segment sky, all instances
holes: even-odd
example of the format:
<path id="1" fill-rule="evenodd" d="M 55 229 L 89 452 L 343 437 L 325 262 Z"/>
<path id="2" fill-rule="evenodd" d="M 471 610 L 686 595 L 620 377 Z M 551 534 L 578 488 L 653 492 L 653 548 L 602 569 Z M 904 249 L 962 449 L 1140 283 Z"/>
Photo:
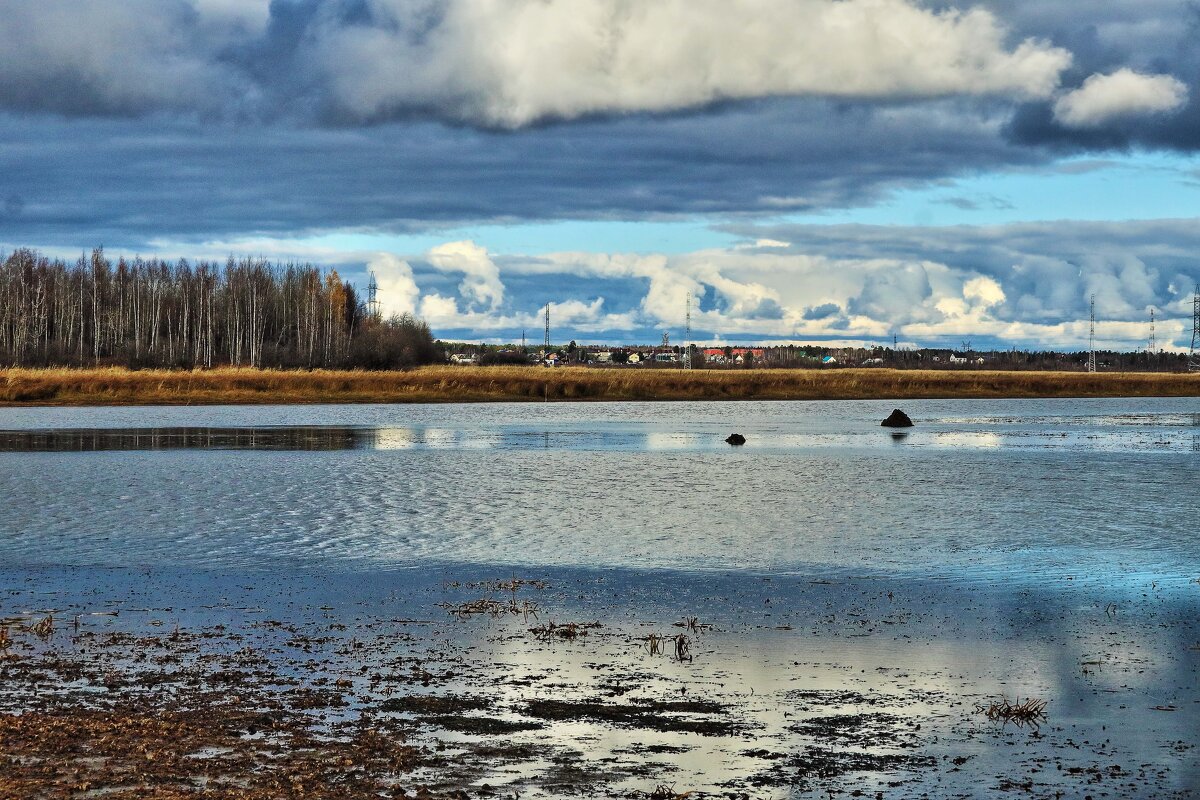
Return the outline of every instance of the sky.
<path id="1" fill-rule="evenodd" d="M 1098 347 L 1144 349 L 1153 311 L 1158 345 L 1176 351 L 1190 346 L 1192 295 L 1200 270 L 1200 5 L 1190 0 L 983 0 L 977 3 L 905 0 L 224 0 L 0 0 L 0 132 L 0 253 L 26 246 L 69 259 L 100 245 L 111 255 L 220 260 L 245 255 L 326 264 L 364 288 L 373 271 L 384 311 L 420 315 L 444 339 L 496 342 L 539 341 L 548 303 L 555 342 L 614 343 L 682 342 L 690 295 L 691 341 L 699 343 L 809 343 L 991 348 L 1082 349 L 1089 340 L 1089 302 L 1094 295 Z"/>

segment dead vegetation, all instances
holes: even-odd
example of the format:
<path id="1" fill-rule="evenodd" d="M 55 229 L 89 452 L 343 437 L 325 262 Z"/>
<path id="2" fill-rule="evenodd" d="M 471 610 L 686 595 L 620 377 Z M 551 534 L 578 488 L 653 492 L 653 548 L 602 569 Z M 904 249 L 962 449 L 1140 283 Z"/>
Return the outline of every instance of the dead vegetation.
<path id="1" fill-rule="evenodd" d="M 658 784 L 652 791 L 648 792 L 639 791 L 631 794 L 630 797 L 639 800 L 683 800 L 693 795 L 694 791 L 687 791 L 680 793 L 676 791 L 674 784 Z"/>
<path id="2" fill-rule="evenodd" d="M 977 706 L 976 711 L 983 714 L 992 722 L 1013 723 L 1019 726 L 1031 726 L 1037 728 L 1047 717 L 1045 711 L 1048 701 L 1032 698 L 1028 698 L 1023 702 L 1018 699 L 1011 702 L 1003 698 L 998 701 L 993 701 L 986 705 Z"/>
<path id="3" fill-rule="evenodd" d="M 201 370 L 131 370 L 120 368 L 0 369 L 0 405 L 83 405 L 471 402 L 567 400 L 700 400 L 755 399 L 764 400 L 859 399 L 1200 396 L 1200 375 L 1165 373 L 1014 372 L 974 370 L 950 371 L 877 369 L 801 370 L 700 370 L 503 367 L 484 368 L 436 366 L 403 371 L 271 370 L 236 368 Z"/>
<path id="4" fill-rule="evenodd" d="M 417 767 L 423 753 L 399 737 L 361 726 L 341 740 L 316 740 L 302 717 L 243 708 L 214 697 L 208 705 L 186 710 L 151 709 L 132 707 L 91 711 L 75 709 L 0 715 L 0 748 L 7 765 L 0 774 L 0 796 L 65 800 L 97 793 L 114 800 L 176 800 L 200 796 L 222 800 L 318 797 L 347 800 L 392 790 L 397 777 Z M 199 787 L 195 776 L 205 776 Z"/>
<path id="5" fill-rule="evenodd" d="M 692 642 L 691 638 L 684 634 L 680 634 L 674 637 L 674 655 L 676 660 L 680 662 L 692 662 L 691 647 Z"/>
<path id="6" fill-rule="evenodd" d="M 539 610 L 537 603 L 526 600 L 518 602 L 515 598 L 506 599 L 488 598 L 480 598 L 475 600 L 457 604 L 449 603 L 438 604 L 453 616 L 463 619 L 478 615 L 486 615 L 496 618 L 510 614 L 523 616 L 527 622 L 530 617 L 537 619 Z"/>
<path id="7" fill-rule="evenodd" d="M 49 638 L 54 632 L 54 621 L 52 613 L 30 627 L 30 631 L 40 638 Z"/>
<path id="8" fill-rule="evenodd" d="M 478 615 L 485 615 L 496 618 L 508 615 L 521 615 L 527 623 L 530 618 L 537 619 L 540 609 L 536 602 L 528 600 L 518 601 L 517 594 L 524 586 L 543 591 L 549 585 L 544 581 L 533 579 L 522 579 L 514 576 L 507 580 L 491 580 L 466 584 L 467 588 L 486 591 L 489 596 L 460 603 L 441 603 L 440 606 L 459 619 L 465 619 Z M 454 582 L 442 588 L 458 588 L 461 584 Z M 499 598 L 494 595 L 501 592 L 506 593 L 507 597 Z"/>
<path id="9" fill-rule="evenodd" d="M 680 622 L 674 623 L 674 627 L 680 627 L 692 632 L 697 633 L 709 630 L 713 627 L 711 624 L 700 623 L 698 617 L 692 616 L 684 616 Z"/>
<path id="10" fill-rule="evenodd" d="M 590 720 L 620 727 L 668 732 L 693 733 L 708 736 L 725 736 L 740 733 L 747 727 L 744 723 L 728 718 L 728 707 L 722 704 L 710 701 L 671 701 L 647 699 L 625 704 L 594 701 L 574 701 L 550 699 L 533 699 L 521 710 L 525 716 L 546 721 L 569 721 Z"/>
<path id="11" fill-rule="evenodd" d="M 651 633 L 642 641 L 651 656 L 660 655 L 664 652 L 665 645 L 667 638 L 657 634 Z"/>
<path id="12" fill-rule="evenodd" d="M 552 621 L 548 623 L 528 629 L 539 641 L 548 642 L 558 639 L 571 641 L 587 635 L 590 629 L 597 629 L 603 626 L 597 621 L 586 623 L 573 623 L 557 624 Z"/>
<path id="13" fill-rule="evenodd" d="M 467 588 L 486 591 L 491 593 L 505 592 L 515 595 L 521 588 L 530 587 L 539 590 L 547 589 L 549 585 L 546 581 L 535 579 L 525 579 L 514 576 L 506 580 L 496 580 L 468 583 Z"/>

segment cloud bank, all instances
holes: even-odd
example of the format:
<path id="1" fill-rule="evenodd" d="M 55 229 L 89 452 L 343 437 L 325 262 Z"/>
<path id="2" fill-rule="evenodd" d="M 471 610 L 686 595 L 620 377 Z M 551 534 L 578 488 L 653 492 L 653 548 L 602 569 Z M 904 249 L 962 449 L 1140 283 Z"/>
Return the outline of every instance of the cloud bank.
<path id="1" fill-rule="evenodd" d="M 522 330 L 541 331 L 543 298 L 549 294 L 555 336 L 605 342 L 654 342 L 664 330 L 682 337 L 686 298 L 692 296 L 692 327 L 697 341 L 887 341 L 894 335 L 921 345 L 956 346 L 966 337 L 982 347 L 1079 348 L 1087 343 L 1089 298 L 1095 295 L 1100 343 L 1107 348 L 1134 349 L 1145 347 L 1150 309 L 1156 310 L 1159 344 L 1174 351 L 1189 346 L 1192 290 L 1200 275 L 1190 257 L 1200 242 L 1193 220 L 1138 223 L 1064 223 L 952 228 L 867 228 L 860 226 L 746 226 L 747 244 L 671 255 L 651 254 L 560 252 L 535 257 L 488 254 L 503 301 L 485 309 L 477 303 L 472 285 L 460 284 L 457 294 L 445 294 L 435 281 L 445 268 L 443 246 L 396 263 L 403 277 L 426 285 L 418 306 L 440 336 L 518 341 Z M 469 242 L 455 242 L 450 249 L 477 257 L 482 249 Z M 755 246 L 755 240 L 768 235 L 773 241 L 766 247 Z M 403 306 L 412 307 L 413 297 L 402 294 Z M 382 292 L 386 309 L 393 301 Z"/>

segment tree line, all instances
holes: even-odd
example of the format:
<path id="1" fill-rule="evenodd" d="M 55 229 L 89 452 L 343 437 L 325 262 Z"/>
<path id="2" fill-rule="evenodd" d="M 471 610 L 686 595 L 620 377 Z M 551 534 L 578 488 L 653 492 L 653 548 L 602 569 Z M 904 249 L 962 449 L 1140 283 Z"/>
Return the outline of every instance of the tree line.
<path id="1" fill-rule="evenodd" d="M 331 367 L 400 368 L 434 362 L 442 357 L 426 324 L 408 315 L 384 320 L 369 314 L 353 284 L 343 281 L 337 272 L 308 264 L 278 264 L 262 259 L 230 258 L 224 263 L 108 258 L 100 247 L 72 263 L 50 258 L 30 249 L 19 249 L 0 261 L 0 362 L 18 366 L 74 366 L 108 364 L 135 367 L 195 368 L 225 365 L 259 367 Z"/>

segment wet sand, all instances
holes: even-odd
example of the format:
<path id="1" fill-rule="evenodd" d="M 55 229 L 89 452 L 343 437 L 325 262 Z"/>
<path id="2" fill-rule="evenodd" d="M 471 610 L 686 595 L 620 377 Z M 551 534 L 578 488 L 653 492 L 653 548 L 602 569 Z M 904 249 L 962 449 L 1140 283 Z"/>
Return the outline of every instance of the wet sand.
<path id="1" fill-rule="evenodd" d="M 931 580 L 895 575 L 802 575 L 561 569 L 512 572 L 477 566 L 444 565 L 420 570 L 219 574 L 193 570 L 28 569 L 0 571 L 0 626 L 8 630 L 0 667 L 0 797 L 561 797 L 934 797 L 1191 797 L 1200 791 L 1200 585 L 1184 579 L 1062 577 L 1027 581 Z M 1045 716 L 1028 725 L 989 719 L 985 708 L 1002 700 L 1046 700 Z"/>

